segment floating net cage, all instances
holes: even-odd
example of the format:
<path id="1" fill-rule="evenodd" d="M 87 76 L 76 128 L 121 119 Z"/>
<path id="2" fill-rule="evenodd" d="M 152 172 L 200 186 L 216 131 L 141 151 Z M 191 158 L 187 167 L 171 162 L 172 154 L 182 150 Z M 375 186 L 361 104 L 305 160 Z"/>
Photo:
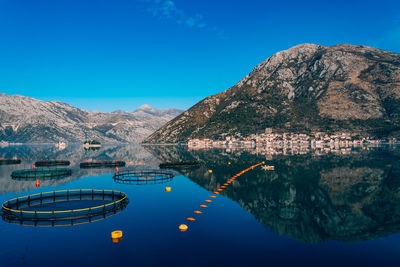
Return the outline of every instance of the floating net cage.
<path id="1" fill-rule="evenodd" d="M 15 180 L 31 180 L 44 179 L 42 180 L 49 179 L 57 179 L 67 177 L 71 175 L 72 174 L 72 170 L 71 169 L 61 168 L 48 169 L 44 169 L 40 168 L 42 169 L 33 169 L 17 170 L 12 172 L 11 174 L 11 178 Z"/>
<path id="2" fill-rule="evenodd" d="M 16 164 L 20 164 L 21 162 L 21 160 L 19 159 L 0 159 L 0 165 L 7 165 Z"/>
<path id="3" fill-rule="evenodd" d="M 35 166 L 38 167 L 47 167 L 64 166 L 68 166 L 70 165 L 70 161 L 64 160 L 49 160 L 47 161 L 39 161 L 35 162 Z"/>
<path id="4" fill-rule="evenodd" d="M 99 162 L 84 162 L 80 163 L 80 168 L 108 168 L 119 167 L 123 167 L 126 165 L 125 161 L 101 161 Z"/>
<path id="5" fill-rule="evenodd" d="M 67 190 L 47 192 L 15 198 L 4 202 L 2 206 L 2 217 L 4 221 L 11 223 L 32 226 L 64 226 L 75 225 L 92 222 L 107 218 L 124 210 L 129 201 L 125 193 L 119 191 L 109 190 L 81 189 L 76 190 Z"/>
<path id="6" fill-rule="evenodd" d="M 195 168 L 200 167 L 200 163 L 198 162 L 171 162 L 167 163 L 163 163 L 159 164 L 159 168 L 164 169 L 182 168 Z"/>
<path id="7" fill-rule="evenodd" d="M 148 184 L 158 184 L 170 182 L 175 176 L 174 172 L 166 170 L 127 170 L 125 171 L 116 172 L 113 177 L 114 181 L 118 183 L 127 184 L 143 185 Z"/>

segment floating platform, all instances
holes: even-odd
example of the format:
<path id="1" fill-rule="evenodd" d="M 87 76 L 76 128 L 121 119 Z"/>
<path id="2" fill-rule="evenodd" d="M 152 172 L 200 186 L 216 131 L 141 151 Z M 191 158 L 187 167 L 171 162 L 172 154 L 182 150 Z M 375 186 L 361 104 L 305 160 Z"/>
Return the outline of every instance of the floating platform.
<path id="1" fill-rule="evenodd" d="M 113 177 L 114 181 L 118 183 L 142 185 L 147 184 L 158 184 L 165 183 L 171 181 L 175 177 L 175 173 L 171 171 L 165 170 L 160 170 L 154 169 L 156 170 L 128 170 L 124 171 L 116 172 Z"/>
<path id="2" fill-rule="evenodd" d="M 20 197 L 9 200 L 3 203 L 2 208 L 2 217 L 5 222 L 34 226 L 62 226 L 73 225 L 91 222 L 102 219 L 104 219 L 121 211 L 126 207 L 129 202 L 125 193 L 119 191 L 109 190 L 81 189 L 76 190 L 67 190 L 47 192 Z M 96 203 L 104 203 L 99 205 Z"/>
<path id="3" fill-rule="evenodd" d="M 125 167 L 126 165 L 125 161 L 106 161 L 102 162 L 100 161 L 98 162 L 86 162 L 80 163 L 80 168 L 106 168 L 121 167 Z"/>
<path id="4" fill-rule="evenodd" d="M 72 170 L 71 169 L 61 168 L 55 168 L 53 169 L 30 169 L 13 171 L 11 175 L 11 178 L 15 180 L 28 180 L 47 179 L 51 179 L 62 178 L 70 176 L 72 174 Z"/>
<path id="5" fill-rule="evenodd" d="M 45 161 L 36 161 L 35 164 L 36 167 L 47 167 L 64 166 L 68 166 L 70 165 L 70 161 L 62 160 L 49 160 Z"/>
<path id="6" fill-rule="evenodd" d="M 5 165 L 20 164 L 21 162 L 21 160 L 19 159 L 0 159 L 0 165 Z"/>
<path id="7" fill-rule="evenodd" d="M 200 163 L 198 162 L 169 162 L 167 163 L 163 163 L 159 164 L 159 168 L 161 169 L 165 169 L 182 168 L 196 168 L 200 167 Z"/>

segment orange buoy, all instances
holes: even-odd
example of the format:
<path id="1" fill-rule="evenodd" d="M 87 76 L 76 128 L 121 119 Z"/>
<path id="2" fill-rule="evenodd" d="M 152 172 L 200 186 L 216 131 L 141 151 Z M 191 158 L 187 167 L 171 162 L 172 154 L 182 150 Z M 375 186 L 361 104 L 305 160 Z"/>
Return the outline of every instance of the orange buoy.
<path id="1" fill-rule="evenodd" d="M 36 180 L 36 188 L 40 187 L 40 180 Z"/>
<path id="2" fill-rule="evenodd" d="M 200 205 L 200 207 L 205 208 L 208 206 L 206 205 Z"/>
<path id="3" fill-rule="evenodd" d="M 225 189 L 226 187 L 227 186 L 222 186 L 220 187 Z"/>
<path id="4" fill-rule="evenodd" d="M 210 196 L 210 198 L 217 198 L 215 197 L 217 196 L 214 195 Z"/>
<path id="5" fill-rule="evenodd" d="M 116 167 L 116 172 L 118 172 L 118 167 Z"/>
<path id="6" fill-rule="evenodd" d="M 180 224 L 182 225 L 179 225 L 178 229 L 182 232 L 186 231 L 188 228 L 189 227 L 185 224 Z"/>
<path id="7" fill-rule="evenodd" d="M 171 187 L 165 187 L 165 191 L 168 192 L 172 191 L 171 190 Z"/>
<path id="8" fill-rule="evenodd" d="M 213 192 L 215 194 L 219 194 L 219 192 L 215 192 L 217 191 Z"/>
<path id="9" fill-rule="evenodd" d="M 207 200 L 209 199 L 205 200 L 205 202 L 209 202 L 208 203 L 213 201 L 211 200 Z"/>
<path id="10" fill-rule="evenodd" d="M 196 214 L 201 214 L 202 212 L 197 210 L 193 212 Z"/>
<path id="11" fill-rule="evenodd" d="M 220 191 L 220 192 L 224 190 L 220 188 L 216 190 L 219 191 Z"/>
<path id="12" fill-rule="evenodd" d="M 225 183 L 224 186 L 227 186 L 228 184 L 229 183 Z"/>
<path id="13" fill-rule="evenodd" d="M 36 170 L 36 166 L 34 164 L 33 166 L 33 170 Z"/>
<path id="14" fill-rule="evenodd" d="M 191 221 L 195 221 L 195 218 L 189 217 L 190 218 L 186 218 L 186 220 Z"/>

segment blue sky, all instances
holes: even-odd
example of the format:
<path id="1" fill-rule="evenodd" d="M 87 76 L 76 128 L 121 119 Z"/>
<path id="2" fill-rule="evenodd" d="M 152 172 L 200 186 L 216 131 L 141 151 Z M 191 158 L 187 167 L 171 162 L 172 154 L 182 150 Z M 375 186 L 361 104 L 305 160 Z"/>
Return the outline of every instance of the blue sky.
<path id="1" fill-rule="evenodd" d="M 0 92 L 30 96 L 44 100 L 59 100 L 85 109 L 108 111 L 119 109 L 132 110 L 146 103 L 158 108 L 176 107 L 186 109 L 208 95 L 215 94 L 232 86 L 263 60 L 275 53 L 301 43 L 316 43 L 326 45 L 345 43 L 367 45 L 400 53 L 400 1 L 293 1 L 185 0 L 67 0 L 0 0 Z"/>

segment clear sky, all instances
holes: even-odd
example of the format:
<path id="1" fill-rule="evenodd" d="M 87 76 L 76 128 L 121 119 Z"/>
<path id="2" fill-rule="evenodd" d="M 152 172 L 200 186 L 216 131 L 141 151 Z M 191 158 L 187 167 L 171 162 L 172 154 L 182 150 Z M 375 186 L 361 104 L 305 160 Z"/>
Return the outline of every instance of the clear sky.
<path id="1" fill-rule="evenodd" d="M 314 43 L 329 45 L 344 43 L 367 45 L 400 53 L 400 0 L 362 1 L 330 1 L 204 0 L 15 0 L 0 0 L 0 92 L 25 95 L 45 100 L 59 100 L 85 109 L 108 111 L 119 109 L 132 110 L 145 103 L 158 108 L 187 108 L 209 95 L 218 93 L 232 86 L 263 60 L 275 53 L 301 43 Z"/>

